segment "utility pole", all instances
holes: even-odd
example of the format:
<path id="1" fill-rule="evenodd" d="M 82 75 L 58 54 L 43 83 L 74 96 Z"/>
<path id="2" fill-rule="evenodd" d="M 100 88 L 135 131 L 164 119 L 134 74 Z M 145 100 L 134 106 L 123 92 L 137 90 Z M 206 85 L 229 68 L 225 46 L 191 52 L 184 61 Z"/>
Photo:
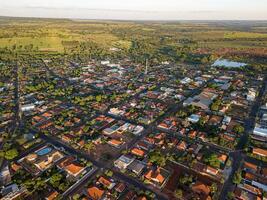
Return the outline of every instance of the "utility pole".
<path id="1" fill-rule="evenodd" d="M 148 71 L 148 59 L 146 59 L 146 66 L 145 71 L 145 75 L 147 75 Z"/>

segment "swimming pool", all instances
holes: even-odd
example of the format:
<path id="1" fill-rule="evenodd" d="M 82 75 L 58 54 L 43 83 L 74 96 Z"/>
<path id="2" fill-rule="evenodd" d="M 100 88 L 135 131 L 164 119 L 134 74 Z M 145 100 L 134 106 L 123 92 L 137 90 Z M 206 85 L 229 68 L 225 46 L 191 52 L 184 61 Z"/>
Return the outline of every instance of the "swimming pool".
<path id="1" fill-rule="evenodd" d="M 52 148 L 48 147 L 46 147 L 36 152 L 38 154 L 36 155 L 42 156 L 47 154 L 51 152 L 52 150 Z"/>

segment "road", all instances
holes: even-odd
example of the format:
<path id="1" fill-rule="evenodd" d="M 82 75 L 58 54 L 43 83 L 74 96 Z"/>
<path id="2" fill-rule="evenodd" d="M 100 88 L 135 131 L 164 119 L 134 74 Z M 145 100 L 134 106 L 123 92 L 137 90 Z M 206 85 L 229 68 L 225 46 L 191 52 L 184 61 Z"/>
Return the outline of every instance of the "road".
<path id="1" fill-rule="evenodd" d="M 15 68 L 15 77 L 14 88 L 15 86 L 14 95 L 15 106 L 14 111 L 14 122 L 15 126 L 12 128 L 16 129 L 14 128 L 19 128 L 21 124 L 21 120 L 20 103 L 20 88 L 19 71 L 18 73 L 19 69 L 19 65 L 20 64 L 16 63 Z"/>

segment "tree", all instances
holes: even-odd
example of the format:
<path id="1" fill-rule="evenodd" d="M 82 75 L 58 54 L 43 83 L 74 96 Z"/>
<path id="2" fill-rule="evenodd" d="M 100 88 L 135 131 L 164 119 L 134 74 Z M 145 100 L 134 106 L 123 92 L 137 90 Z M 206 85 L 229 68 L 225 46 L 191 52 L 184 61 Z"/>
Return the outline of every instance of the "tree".
<path id="1" fill-rule="evenodd" d="M 198 122 L 199 126 L 203 127 L 205 125 L 206 121 L 204 117 L 200 117 L 199 121 Z"/>
<path id="2" fill-rule="evenodd" d="M 214 167 L 219 168 L 221 163 L 220 162 L 218 159 L 217 155 L 213 153 L 214 154 L 210 154 L 206 156 L 205 155 L 204 162 Z"/>
<path id="3" fill-rule="evenodd" d="M 62 181 L 63 176 L 61 174 L 57 173 L 53 175 L 52 175 L 49 181 L 53 187 L 58 188 L 60 184 L 61 179 Z"/>
<path id="4" fill-rule="evenodd" d="M 183 176 L 179 179 L 179 183 L 182 185 L 190 185 L 193 181 L 193 176 L 185 175 Z"/>
<path id="5" fill-rule="evenodd" d="M 234 193 L 232 192 L 228 192 L 227 194 L 227 198 L 230 200 L 234 199 L 235 197 Z"/>
<path id="6" fill-rule="evenodd" d="M 41 179 L 42 178 L 38 177 L 35 182 L 34 186 L 34 190 L 39 190 L 40 191 L 44 190 L 44 189 L 46 186 L 45 180 Z"/>
<path id="7" fill-rule="evenodd" d="M 178 117 L 184 118 L 187 117 L 187 113 L 185 111 L 179 110 L 176 114 L 177 118 Z"/>
<path id="8" fill-rule="evenodd" d="M 234 184 L 240 184 L 242 180 L 242 175 L 240 170 L 238 171 L 234 174 L 233 181 Z"/>
<path id="9" fill-rule="evenodd" d="M 211 108 L 212 111 L 218 111 L 219 109 L 219 105 L 215 103 L 212 103 Z"/>
<path id="10" fill-rule="evenodd" d="M 95 147 L 94 143 L 93 142 L 89 142 L 85 144 L 84 147 L 87 151 L 90 151 L 94 149 Z"/>
<path id="11" fill-rule="evenodd" d="M 72 198 L 74 199 L 72 200 L 79 200 L 80 198 L 80 194 L 76 194 L 75 195 L 74 194 Z"/>
<path id="12" fill-rule="evenodd" d="M 97 102 L 101 102 L 102 100 L 102 96 L 101 95 L 97 95 L 96 98 L 96 99 Z"/>
<path id="13" fill-rule="evenodd" d="M 198 109 L 193 105 L 189 105 L 187 108 L 189 113 L 193 113 Z"/>
<path id="14" fill-rule="evenodd" d="M 151 152 L 150 152 L 148 156 L 149 157 L 149 161 L 156 164 L 160 166 L 165 166 L 166 161 L 166 157 L 162 155 L 160 151 L 156 150 Z"/>
<path id="15" fill-rule="evenodd" d="M 211 188 L 210 186 L 211 193 L 216 193 L 218 189 L 217 184 L 216 183 L 212 183 Z"/>
<path id="16" fill-rule="evenodd" d="M 211 108 L 212 111 L 218 111 L 219 109 L 219 107 L 221 104 L 222 103 L 221 100 L 218 99 L 212 103 Z"/>
<path id="17" fill-rule="evenodd" d="M 4 157 L 5 156 L 5 152 L 0 150 L 0 157 Z"/>
<path id="18" fill-rule="evenodd" d="M 18 152 L 17 149 L 13 149 L 15 148 L 11 149 L 5 152 L 5 157 L 7 160 L 11 160 L 18 156 Z"/>
<path id="19" fill-rule="evenodd" d="M 176 189 L 174 194 L 176 198 L 181 199 L 183 197 L 183 193 L 181 189 L 177 189 L 177 191 Z"/>
<path id="20" fill-rule="evenodd" d="M 207 57 L 206 56 L 201 59 L 201 63 L 204 64 L 208 63 L 208 61 L 209 61 Z"/>
<path id="21" fill-rule="evenodd" d="M 84 126 L 83 130 L 86 134 L 90 129 L 90 125 L 85 125 L 87 126 Z"/>
<path id="22" fill-rule="evenodd" d="M 63 191 L 67 190 L 68 186 L 68 184 L 66 183 L 61 183 L 58 187 L 59 190 Z"/>
<path id="23" fill-rule="evenodd" d="M 233 129 L 236 133 L 240 134 L 244 132 L 245 128 L 244 130 L 244 127 L 239 124 L 237 125 L 235 125 Z"/>

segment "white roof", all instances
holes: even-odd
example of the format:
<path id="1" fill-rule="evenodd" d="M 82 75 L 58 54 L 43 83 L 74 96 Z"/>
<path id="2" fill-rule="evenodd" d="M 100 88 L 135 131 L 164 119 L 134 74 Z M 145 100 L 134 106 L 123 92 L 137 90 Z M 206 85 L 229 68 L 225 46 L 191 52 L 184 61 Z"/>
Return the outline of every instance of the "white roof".
<path id="1" fill-rule="evenodd" d="M 132 160 L 132 158 L 127 157 L 123 155 L 118 159 L 121 161 L 126 163 L 130 163 Z"/>
<path id="2" fill-rule="evenodd" d="M 267 137 L 267 129 L 265 128 L 257 127 L 257 125 L 254 129 L 253 134 L 265 137 Z"/>
<path id="3" fill-rule="evenodd" d="M 253 185 L 264 190 L 265 191 L 267 191 L 267 185 L 259 183 L 260 182 L 252 181 L 252 185 Z"/>

